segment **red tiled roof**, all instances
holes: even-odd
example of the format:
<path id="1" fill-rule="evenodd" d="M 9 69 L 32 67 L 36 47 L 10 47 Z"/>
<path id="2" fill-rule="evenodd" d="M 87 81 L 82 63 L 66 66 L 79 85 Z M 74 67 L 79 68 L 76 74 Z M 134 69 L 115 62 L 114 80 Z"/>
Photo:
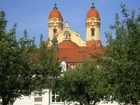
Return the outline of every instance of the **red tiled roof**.
<path id="1" fill-rule="evenodd" d="M 59 43 L 58 46 L 59 50 L 61 48 L 78 48 L 79 46 L 75 43 L 70 40 L 64 40 L 64 41 Z"/>
<path id="2" fill-rule="evenodd" d="M 96 47 L 101 47 L 101 41 L 99 40 L 89 40 L 91 41 L 86 41 L 86 46 L 89 47 L 98 48 Z"/>
<path id="3" fill-rule="evenodd" d="M 86 18 L 86 19 L 89 18 L 93 17 L 100 18 L 100 16 L 97 10 L 93 7 L 91 7 L 87 13 Z"/>
<path id="4" fill-rule="evenodd" d="M 54 8 L 50 13 L 48 18 L 51 19 L 49 18 L 54 18 L 55 17 L 60 19 L 63 20 L 63 18 L 60 11 L 56 8 Z"/>
<path id="5" fill-rule="evenodd" d="M 60 60 L 65 60 L 63 61 L 67 62 L 71 63 L 69 62 L 75 63 L 80 62 L 84 60 L 90 60 L 91 58 L 91 54 L 95 53 L 99 53 L 103 51 L 103 49 L 101 47 L 97 48 L 82 47 L 78 47 L 80 48 L 58 48 L 58 52 L 57 53 Z"/>

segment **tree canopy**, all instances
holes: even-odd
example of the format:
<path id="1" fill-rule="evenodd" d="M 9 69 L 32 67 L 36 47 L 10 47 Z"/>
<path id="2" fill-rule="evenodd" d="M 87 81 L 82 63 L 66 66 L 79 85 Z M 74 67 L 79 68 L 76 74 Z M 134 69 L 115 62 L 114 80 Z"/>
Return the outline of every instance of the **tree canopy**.
<path id="1" fill-rule="evenodd" d="M 103 61 L 102 68 L 104 72 L 104 76 L 103 76 L 107 81 L 110 87 L 110 92 L 111 100 L 114 100 L 120 103 L 128 104 L 132 104 L 137 105 L 140 101 L 140 16 L 136 16 L 134 10 L 130 15 L 124 5 L 122 5 L 122 10 L 123 20 L 119 19 L 119 15 L 117 13 L 115 17 L 116 20 L 114 24 L 114 25 L 111 26 L 111 28 L 113 32 L 110 32 L 107 34 L 108 44 L 106 48 L 106 49 Z M 115 36 L 115 38 L 112 37 Z"/>
<path id="2" fill-rule="evenodd" d="M 51 89 L 51 90 L 56 88 L 58 84 L 57 84 L 59 81 L 59 77 L 61 73 L 61 66 L 59 60 L 57 56 L 57 51 L 56 53 L 57 49 L 56 48 L 52 46 L 48 46 L 48 44 L 42 41 L 42 38 L 40 42 L 39 52 L 39 56 L 38 60 L 40 60 L 36 63 L 39 63 L 36 65 L 40 65 L 37 67 L 41 67 L 37 69 L 41 71 L 37 72 L 41 75 L 41 78 L 40 78 L 43 83 L 39 84 L 44 86 L 41 87 L 41 89 L 47 89 L 45 88 Z"/>
<path id="3" fill-rule="evenodd" d="M 34 91 L 42 91 L 42 89 L 46 89 L 47 88 L 51 89 L 56 87 L 57 83 L 57 79 L 59 76 L 61 72 L 61 68 L 56 54 L 56 49 L 52 47 L 48 47 L 47 43 L 42 42 L 42 36 L 39 48 L 36 47 L 35 42 L 35 38 L 31 39 L 28 38 L 28 34 L 26 30 L 24 32 L 24 36 L 18 40 L 16 38 L 16 23 L 8 32 L 6 29 L 7 20 L 6 20 L 4 11 L 0 11 L 0 96 L 2 99 L 2 103 L 3 105 L 7 105 L 10 101 L 20 97 L 22 95 L 29 95 Z"/>
<path id="4" fill-rule="evenodd" d="M 102 82 L 100 77 L 99 76 L 99 71 L 98 73 L 96 63 L 92 62 L 84 62 L 81 66 L 74 68 L 76 69 L 69 70 L 65 73 L 64 74 L 61 78 L 60 89 L 58 91 L 60 95 L 60 97 L 67 101 L 68 102 L 78 102 L 82 105 L 89 105 L 94 104 L 94 105 L 98 102 L 105 98 L 106 91 L 104 90 L 104 86 L 105 86 Z"/>
<path id="5" fill-rule="evenodd" d="M 32 51 L 35 47 L 34 41 L 32 39 L 28 39 L 27 37 L 27 32 L 25 31 L 26 33 L 24 33 L 24 37 L 19 40 L 16 39 L 16 24 L 8 31 L 6 31 L 6 25 L 7 21 L 5 17 L 5 13 L 2 11 L 0 11 L 0 96 L 2 99 L 2 103 L 3 105 L 7 105 L 12 99 L 19 97 L 24 94 L 24 95 L 28 95 L 34 90 L 32 86 L 32 75 L 33 71 L 32 64 L 30 60 L 29 56 L 32 52 Z"/>

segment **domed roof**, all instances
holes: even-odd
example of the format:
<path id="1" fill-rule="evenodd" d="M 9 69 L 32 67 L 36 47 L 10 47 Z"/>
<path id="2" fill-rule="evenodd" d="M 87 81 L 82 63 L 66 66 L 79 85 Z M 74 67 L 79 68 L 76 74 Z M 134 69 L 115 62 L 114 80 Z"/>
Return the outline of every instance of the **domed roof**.
<path id="1" fill-rule="evenodd" d="M 54 18 L 55 17 L 61 19 L 63 19 L 62 15 L 61 14 L 61 13 L 56 6 L 56 3 L 55 6 L 51 12 L 50 13 L 48 18 L 51 19 L 49 18 Z"/>
<path id="2" fill-rule="evenodd" d="M 75 43 L 70 40 L 64 40 L 64 41 L 59 43 L 58 46 L 58 48 L 78 48 L 79 46 Z"/>
<path id="3" fill-rule="evenodd" d="M 100 18 L 100 16 L 97 10 L 95 9 L 94 4 L 93 4 L 87 13 L 86 18 L 86 19 L 89 18 L 93 17 Z"/>

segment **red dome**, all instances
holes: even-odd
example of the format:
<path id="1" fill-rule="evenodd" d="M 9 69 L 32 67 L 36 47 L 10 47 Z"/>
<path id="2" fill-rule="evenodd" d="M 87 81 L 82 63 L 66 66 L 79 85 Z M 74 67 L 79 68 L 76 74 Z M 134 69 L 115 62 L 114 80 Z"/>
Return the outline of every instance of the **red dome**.
<path id="1" fill-rule="evenodd" d="M 58 48 L 78 48 L 79 46 L 75 43 L 69 40 L 64 40 L 64 41 L 59 43 L 58 46 Z"/>
<path id="2" fill-rule="evenodd" d="M 87 13 L 86 18 L 86 19 L 89 18 L 93 17 L 100 18 L 100 16 L 98 12 L 95 8 L 95 7 L 92 6 Z"/>
<path id="3" fill-rule="evenodd" d="M 54 7 L 52 11 L 50 13 L 48 18 L 50 19 L 51 18 L 57 17 L 55 18 L 63 19 L 61 13 L 57 8 L 58 7 Z"/>

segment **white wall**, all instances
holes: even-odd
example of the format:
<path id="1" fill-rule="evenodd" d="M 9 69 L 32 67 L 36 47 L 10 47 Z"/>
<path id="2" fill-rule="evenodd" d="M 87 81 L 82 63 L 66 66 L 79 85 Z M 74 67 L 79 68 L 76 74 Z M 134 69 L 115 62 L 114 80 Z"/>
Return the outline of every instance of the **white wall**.
<path id="1" fill-rule="evenodd" d="M 49 90 L 45 90 L 46 92 L 46 93 L 41 95 L 41 96 L 33 94 L 30 96 L 24 96 L 20 98 L 15 101 L 14 105 L 49 105 Z M 42 102 L 35 102 L 35 98 L 38 97 L 42 97 Z"/>
<path id="2" fill-rule="evenodd" d="M 49 90 L 44 90 L 45 92 L 46 93 L 41 95 L 41 96 L 33 94 L 30 96 L 24 96 L 20 98 L 15 101 L 14 105 L 76 105 L 74 104 L 78 105 L 76 103 L 72 103 L 71 101 L 71 103 L 67 102 L 62 103 L 64 102 L 58 102 L 60 103 L 56 102 L 57 103 L 52 102 L 51 102 L 50 98 L 51 99 L 50 95 L 51 97 L 50 93 L 51 94 Z M 119 105 L 119 104 L 115 102 L 111 103 L 110 102 L 108 103 L 101 102 L 96 105 Z M 35 98 L 38 97 L 42 97 L 42 102 L 35 102 Z"/>

